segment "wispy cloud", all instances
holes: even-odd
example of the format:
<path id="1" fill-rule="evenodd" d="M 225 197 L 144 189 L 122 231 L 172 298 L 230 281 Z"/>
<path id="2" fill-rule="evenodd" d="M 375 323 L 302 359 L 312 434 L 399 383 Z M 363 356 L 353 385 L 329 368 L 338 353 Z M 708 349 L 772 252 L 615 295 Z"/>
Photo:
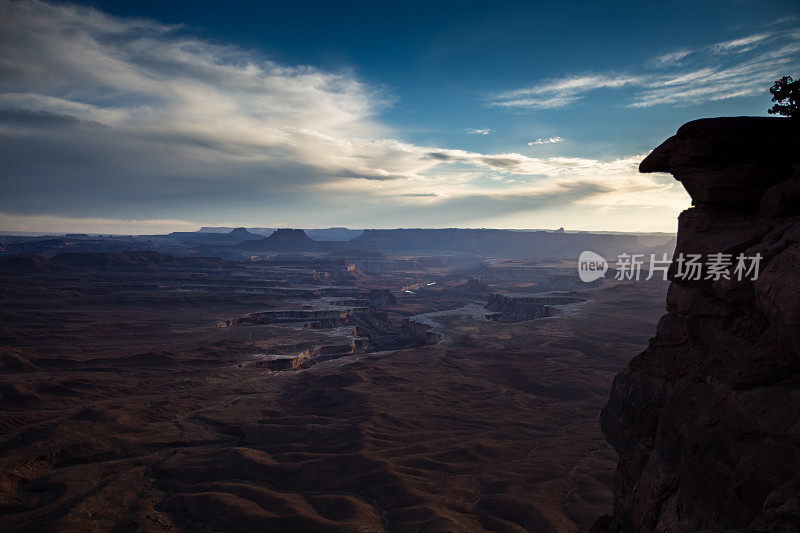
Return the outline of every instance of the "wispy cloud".
<path id="1" fill-rule="evenodd" d="M 764 93 L 773 80 L 800 67 L 800 32 L 793 30 L 778 30 L 748 35 L 695 49 L 683 48 L 652 58 L 644 66 L 660 69 L 659 73 L 631 73 L 623 75 L 606 73 L 585 74 L 551 80 L 528 87 L 496 94 L 489 98 L 489 106 L 521 110 L 551 109 L 564 107 L 579 102 L 592 92 L 603 89 L 626 89 L 627 106 L 637 108 L 659 105 L 691 105 Z"/>
<path id="2" fill-rule="evenodd" d="M 548 144 L 552 144 L 556 143 L 563 142 L 563 138 L 556 136 L 557 137 L 542 138 L 538 138 L 532 141 L 528 142 L 529 147 L 530 146 Z"/>
<path id="3" fill-rule="evenodd" d="M 497 98 L 512 98 L 531 95 L 548 94 L 578 93 L 601 88 L 617 88 L 639 82 L 639 77 L 634 77 L 622 75 L 585 75 L 577 77 L 551 80 L 537 86 L 510 91 L 497 95 Z"/>
<path id="4" fill-rule="evenodd" d="M 716 43 L 711 49 L 716 53 L 728 53 L 732 52 L 741 53 L 755 49 L 759 43 L 768 39 L 775 34 L 770 33 L 765 33 L 755 34 L 727 41 Z"/>
<path id="5" fill-rule="evenodd" d="M 636 108 L 647 107 L 657 105 L 687 105 L 764 94 L 773 81 L 788 72 L 796 70 L 800 65 L 800 39 L 791 39 L 781 45 L 756 49 L 739 60 L 678 72 L 671 76 L 660 78 L 657 82 L 644 87 L 635 95 L 628 106 Z"/>
<path id="6" fill-rule="evenodd" d="M 800 17 L 793 15 L 789 15 L 787 16 L 778 18 L 774 20 L 763 25 L 764 27 L 777 26 L 795 22 L 800 20 Z"/>
<path id="7" fill-rule="evenodd" d="M 467 134 L 480 135 L 487 135 L 493 132 L 491 131 L 493 130 L 486 128 L 482 129 L 467 129 L 466 132 Z"/>
<path id="8" fill-rule="evenodd" d="M 693 53 L 693 50 L 684 48 L 652 58 L 648 63 L 648 65 L 656 68 L 660 68 L 680 66 L 686 57 Z"/>
<path id="9" fill-rule="evenodd" d="M 604 88 L 618 88 L 642 82 L 638 77 L 623 75 L 585 75 L 573 77 L 550 80 L 540 84 L 525 88 L 499 93 L 490 97 L 489 106 L 507 108 L 538 109 L 552 109 L 564 107 L 581 99 L 585 93 Z"/>

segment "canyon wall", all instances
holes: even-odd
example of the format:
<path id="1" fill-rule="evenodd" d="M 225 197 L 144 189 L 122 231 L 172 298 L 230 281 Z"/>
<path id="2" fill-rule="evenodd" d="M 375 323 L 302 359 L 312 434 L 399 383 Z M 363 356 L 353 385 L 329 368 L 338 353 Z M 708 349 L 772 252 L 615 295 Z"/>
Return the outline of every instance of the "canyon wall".
<path id="1" fill-rule="evenodd" d="M 614 257 L 620 252 L 638 249 L 639 245 L 636 236 L 589 233 L 564 233 L 540 231 L 523 231 L 484 229 L 394 229 L 392 230 L 366 230 L 358 237 L 348 242 L 350 247 L 360 250 L 378 250 L 382 252 L 403 253 L 417 253 L 427 251 L 447 251 L 474 254 L 481 256 L 496 256 L 522 258 L 565 258 L 573 261 L 583 250 L 591 249 L 607 257 Z"/>
<path id="2" fill-rule="evenodd" d="M 418 320 L 413 317 L 408 317 L 403 319 L 402 326 L 402 330 L 406 333 L 428 345 L 437 344 L 442 340 L 442 336 L 438 333 L 433 331 L 434 327 L 430 324 Z"/>
<path id="3" fill-rule="evenodd" d="M 800 121 L 794 119 L 737 117 L 697 120 L 684 125 L 640 164 L 641 172 L 669 172 L 687 188 L 694 206 L 680 214 L 677 246 L 670 274 L 667 308 L 647 349 L 633 359 L 614 381 L 610 398 L 600 417 L 604 435 L 619 454 L 613 516 L 598 520 L 595 529 L 617 531 L 681 531 L 735 529 L 800 531 L 800 134 Z M 733 261 L 721 274 L 705 270 L 699 278 L 688 274 L 685 263 L 679 268 L 681 254 L 700 254 L 705 265 L 718 259 Z M 735 270 L 739 256 L 749 260 L 749 272 Z M 758 270 L 752 267 L 759 256 Z"/>
<path id="4" fill-rule="evenodd" d="M 510 295 L 491 293 L 484 308 L 501 314 L 501 319 L 505 321 L 524 321 L 561 315 L 561 310 L 556 306 L 561 306 L 585 302 L 585 298 L 548 295 L 537 296 L 517 295 Z"/>

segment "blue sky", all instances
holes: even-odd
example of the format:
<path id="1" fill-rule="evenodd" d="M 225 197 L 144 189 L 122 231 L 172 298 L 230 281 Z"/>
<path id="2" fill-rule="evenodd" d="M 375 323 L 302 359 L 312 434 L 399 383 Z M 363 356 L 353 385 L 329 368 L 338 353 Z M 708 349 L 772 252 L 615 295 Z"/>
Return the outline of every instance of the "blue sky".
<path id="1" fill-rule="evenodd" d="M 156 232 L 212 225 L 319 227 L 485 227 L 673 231 L 677 213 L 689 205 L 687 194 L 669 176 L 637 175 L 636 164 L 646 153 L 688 120 L 712 115 L 766 115 L 771 82 L 783 74 L 800 75 L 800 8 L 796 1 L 658 2 L 649 3 L 527 2 L 344 3 L 320 2 L 90 2 L 79 4 L 0 0 L 0 156 L 5 163 L 0 170 L 0 229 L 38 231 Z"/>

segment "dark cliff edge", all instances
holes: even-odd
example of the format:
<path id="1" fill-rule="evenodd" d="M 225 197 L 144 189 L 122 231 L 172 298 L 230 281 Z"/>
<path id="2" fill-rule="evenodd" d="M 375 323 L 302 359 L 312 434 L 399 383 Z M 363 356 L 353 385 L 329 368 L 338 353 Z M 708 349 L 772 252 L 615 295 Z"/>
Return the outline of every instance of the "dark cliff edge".
<path id="1" fill-rule="evenodd" d="M 614 491 L 614 515 L 597 520 L 593 531 L 641 531 L 754 530 L 800 531 L 800 120 L 775 118 L 735 117 L 697 120 L 684 125 L 640 164 L 641 172 L 669 172 L 686 187 L 694 206 L 680 214 L 676 254 L 762 255 L 758 278 L 740 280 L 729 270 L 730 279 L 681 279 L 673 266 L 665 314 L 647 348 L 630 362 L 626 370 L 615 377 L 608 405 L 601 412 L 601 426 L 607 440 L 619 454 Z"/>

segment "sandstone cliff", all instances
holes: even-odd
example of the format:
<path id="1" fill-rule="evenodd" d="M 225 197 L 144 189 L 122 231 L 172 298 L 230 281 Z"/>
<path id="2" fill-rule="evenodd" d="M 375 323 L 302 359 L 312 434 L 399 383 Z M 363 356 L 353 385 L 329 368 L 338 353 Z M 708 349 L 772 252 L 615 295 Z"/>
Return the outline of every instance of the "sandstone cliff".
<path id="1" fill-rule="evenodd" d="M 510 295 L 491 293 L 485 306 L 486 309 L 500 313 L 499 319 L 504 321 L 515 322 L 557 316 L 572 305 L 583 303 L 587 300 L 583 298 L 550 294 L 546 295 L 526 295 L 522 294 Z"/>
<path id="2" fill-rule="evenodd" d="M 632 360 L 625 371 L 615 377 L 610 399 L 600 418 L 605 436 L 620 455 L 615 480 L 614 517 L 597 523 L 616 531 L 678 531 L 740 529 L 800 531 L 800 120 L 740 117 L 697 120 L 684 125 L 640 164 L 641 172 L 669 172 L 686 187 L 695 205 L 681 214 L 675 259 L 681 254 L 726 254 L 762 257 L 757 280 L 752 273 L 739 281 L 732 265 L 725 273 L 732 279 L 687 279 L 673 266 L 666 310 L 647 349 Z"/>

